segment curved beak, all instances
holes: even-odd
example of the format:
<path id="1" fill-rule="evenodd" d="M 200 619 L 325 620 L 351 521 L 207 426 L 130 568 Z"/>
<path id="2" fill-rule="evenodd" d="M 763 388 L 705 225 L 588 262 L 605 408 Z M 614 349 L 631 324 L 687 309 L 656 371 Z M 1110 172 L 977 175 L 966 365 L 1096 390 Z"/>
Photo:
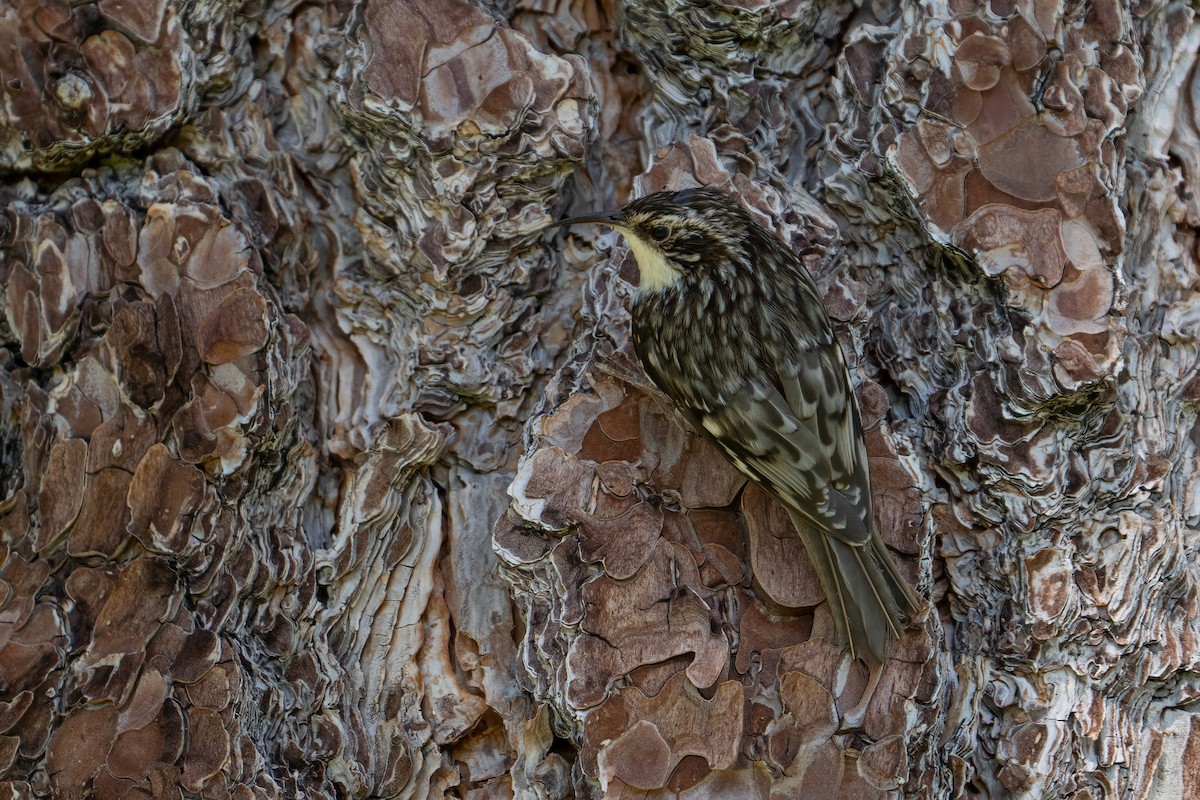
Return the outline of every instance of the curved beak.
<path id="1" fill-rule="evenodd" d="M 596 212 L 567 218 L 547 226 L 549 228 L 573 224 L 592 223 L 596 223 L 617 226 L 621 225 L 624 215 L 620 212 Z"/>

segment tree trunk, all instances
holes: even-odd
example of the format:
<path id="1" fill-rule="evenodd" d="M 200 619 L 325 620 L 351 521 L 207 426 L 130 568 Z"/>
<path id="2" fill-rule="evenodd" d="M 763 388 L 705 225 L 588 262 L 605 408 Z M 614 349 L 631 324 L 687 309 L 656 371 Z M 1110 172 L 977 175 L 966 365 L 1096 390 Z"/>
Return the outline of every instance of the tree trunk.
<path id="1" fill-rule="evenodd" d="M 1070 3 L 1012 0 L 855 4 L 798 0 L 366 0 L 320 3 L 10 0 L 0 12 L 0 197 L 0 302 L 0 778 L 14 797 L 395 798 L 1200 798 L 1200 628 L 1197 590 L 1200 219 L 1200 26 L 1185 2 Z M 605 231 L 541 229 L 567 210 L 614 209 L 639 193 L 700 184 L 724 188 L 808 258 L 849 359 L 863 412 L 881 534 L 931 606 L 873 677 L 843 653 L 819 587 L 784 513 L 691 432 L 642 374 L 630 347 L 627 302 L 637 271 L 621 242 Z"/>

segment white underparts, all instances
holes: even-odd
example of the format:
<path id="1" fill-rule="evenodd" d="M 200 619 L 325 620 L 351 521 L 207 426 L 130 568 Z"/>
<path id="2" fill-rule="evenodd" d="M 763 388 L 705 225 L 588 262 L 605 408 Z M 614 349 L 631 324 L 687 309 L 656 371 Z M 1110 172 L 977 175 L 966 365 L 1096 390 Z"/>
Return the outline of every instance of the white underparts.
<path id="1" fill-rule="evenodd" d="M 661 251 L 639 238 L 636 234 L 623 228 L 619 231 L 624 235 L 633 253 L 639 269 L 640 276 L 639 291 L 655 291 L 667 288 L 680 279 L 681 273 L 669 262 Z"/>

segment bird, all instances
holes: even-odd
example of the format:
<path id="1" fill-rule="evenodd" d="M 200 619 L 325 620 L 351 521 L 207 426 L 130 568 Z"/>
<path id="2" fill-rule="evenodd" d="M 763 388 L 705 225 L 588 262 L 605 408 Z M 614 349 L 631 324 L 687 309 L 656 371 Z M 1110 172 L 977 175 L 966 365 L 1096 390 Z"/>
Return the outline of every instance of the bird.
<path id="1" fill-rule="evenodd" d="M 591 213 L 562 219 L 554 227 L 596 222 L 617 229 L 633 252 L 640 277 L 630 305 L 635 351 L 647 376 L 676 406 L 693 429 L 717 446 L 737 469 L 783 505 L 799 535 L 821 583 L 839 635 L 853 659 L 874 666 L 884 663 L 889 645 L 925 603 L 901 575 L 876 527 L 861 417 L 848 370 L 815 283 L 797 255 L 729 196 L 712 187 L 657 192 L 634 200 L 619 211 Z"/>

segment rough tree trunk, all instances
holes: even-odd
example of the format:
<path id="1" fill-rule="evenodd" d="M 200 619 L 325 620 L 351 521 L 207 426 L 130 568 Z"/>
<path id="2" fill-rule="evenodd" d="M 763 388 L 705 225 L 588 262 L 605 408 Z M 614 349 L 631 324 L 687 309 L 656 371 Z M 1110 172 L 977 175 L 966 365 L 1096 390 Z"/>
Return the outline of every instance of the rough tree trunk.
<path id="1" fill-rule="evenodd" d="M 902 4 L 778 0 L 346 0 L 337 3 L 6 0 L 0 10 L 0 305 L 0 778 L 13 797 L 560 798 L 1200 797 L 1197 444 L 1200 191 L 1200 28 L 1185 2 L 928 1 Z M 900 643 L 872 691 L 831 641 L 832 621 L 786 517 L 686 429 L 639 372 L 627 336 L 632 262 L 611 233 L 538 231 L 561 212 L 617 207 L 634 194 L 699 183 L 726 188 L 810 258 L 860 388 L 882 533 L 935 611 Z"/>

